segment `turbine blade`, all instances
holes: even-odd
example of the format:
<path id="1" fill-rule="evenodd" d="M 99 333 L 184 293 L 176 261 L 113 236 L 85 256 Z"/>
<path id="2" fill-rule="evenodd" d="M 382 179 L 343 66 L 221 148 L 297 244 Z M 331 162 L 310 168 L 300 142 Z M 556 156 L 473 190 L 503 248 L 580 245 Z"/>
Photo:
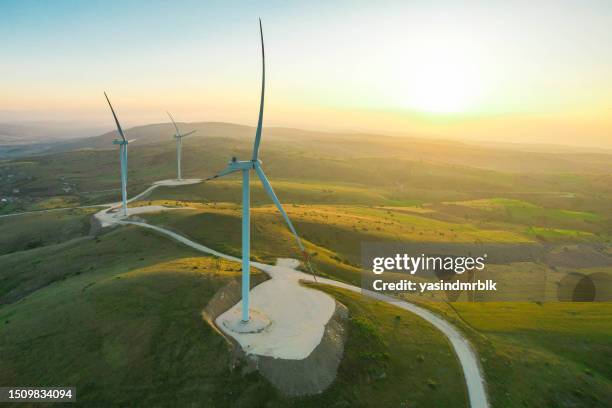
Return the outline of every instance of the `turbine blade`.
<path id="1" fill-rule="evenodd" d="M 313 277 L 315 282 L 317 282 L 316 275 L 310 263 L 309 256 L 303 245 L 301 240 L 290 219 L 287 214 L 284 210 L 281 204 L 272 187 L 260 166 L 256 165 L 255 170 L 259 177 L 262 183 L 265 190 L 276 206 L 283 217 L 294 236 L 301 251 L 304 258 L 304 261 Z"/>
<path id="2" fill-rule="evenodd" d="M 230 174 L 235 172 L 238 171 L 238 170 L 227 168 L 225 169 L 219 173 L 210 177 L 207 178 L 203 181 L 207 181 L 222 177 L 223 177 Z"/>
<path id="3" fill-rule="evenodd" d="M 261 167 L 257 166 L 256 165 L 255 169 L 262 183 L 264 188 L 269 196 L 276 206 L 286 222 L 289 228 L 293 234 L 301 250 L 304 251 L 305 249 L 291 221 L 282 206 L 271 185 L 265 175 Z"/>
<path id="4" fill-rule="evenodd" d="M 135 141 L 139 139 L 132 139 L 127 141 L 129 143 L 135 142 Z"/>
<path id="5" fill-rule="evenodd" d="M 252 160 L 257 162 L 258 158 L 258 152 L 261 139 L 264 106 L 265 86 L 265 55 L 263 33 L 261 19 L 259 19 L 260 31 L 261 44 L 262 58 L 262 80 L 261 91 L 260 108 L 259 112 L 257 128 L 253 151 Z"/>
<path id="6" fill-rule="evenodd" d="M 167 111 L 166 113 L 167 113 L 171 120 L 176 130 L 177 135 L 180 135 L 180 132 L 178 127 L 171 114 Z"/>
<path id="7" fill-rule="evenodd" d="M 185 137 L 190 135 L 196 132 L 196 130 L 194 130 L 185 134 L 182 134 L 181 137 Z"/>
<path id="8" fill-rule="evenodd" d="M 115 121 L 119 133 L 123 140 L 126 141 L 123 131 L 117 117 L 113 107 L 105 91 L 104 93 L 105 97 L 108 103 Z"/>

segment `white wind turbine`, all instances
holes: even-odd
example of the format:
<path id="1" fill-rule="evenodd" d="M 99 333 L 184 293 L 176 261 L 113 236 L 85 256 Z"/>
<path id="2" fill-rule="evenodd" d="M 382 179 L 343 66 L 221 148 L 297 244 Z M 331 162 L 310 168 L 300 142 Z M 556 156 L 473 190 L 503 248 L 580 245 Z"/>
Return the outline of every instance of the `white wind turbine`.
<path id="1" fill-rule="evenodd" d="M 181 158 L 182 160 L 182 139 L 196 132 L 196 130 L 194 130 L 185 134 L 181 134 L 178 126 L 169 112 L 167 113 L 173 124 L 176 131 L 174 138 L 176 139 L 177 147 L 177 179 L 182 181 Z"/>
<path id="2" fill-rule="evenodd" d="M 122 200 L 122 207 L 124 216 L 128 216 L 127 201 L 127 170 L 128 154 L 127 149 L 129 143 L 134 141 L 137 139 L 127 140 L 111 103 L 105 91 L 104 94 L 110 108 L 116 124 L 118 132 L 122 139 L 114 139 L 113 144 L 119 145 L 120 151 L 121 182 Z"/>
<path id="3" fill-rule="evenodd" d="M 253 170 L 260 180 L 266 192 L 278 209 L 288 226 L 294 236 L 308 266 L 311 271 L 310 265 L 308 261 L 308 255 L 297 232 L 275 193 L 263 170 L 261 161 L 258 157 L 259 146 L 261 139 L 264 104 L 265 84 L 265 57 L 263 35 L 261 19 L 259 19 L 262 56 L 262 79 L 260 105 L 258 120 L 253 150 L 251 159 L 240 161 L 233 157 L 225 170 L 207 180 L 218 178 L 239 171 L 242 173 L 242 303 L 241 320 L 244 324 L 248 323 L 250 319 L 249 302 L 250 280 L 250 189 L 249 185 L 250 177 L 250 172 Z"/>

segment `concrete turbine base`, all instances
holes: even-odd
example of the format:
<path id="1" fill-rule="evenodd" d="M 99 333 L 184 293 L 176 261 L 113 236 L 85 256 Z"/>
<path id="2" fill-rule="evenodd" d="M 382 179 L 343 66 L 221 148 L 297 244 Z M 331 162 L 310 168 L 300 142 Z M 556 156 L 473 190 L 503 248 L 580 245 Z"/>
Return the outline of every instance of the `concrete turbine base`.
<path id="1" fill-rule="evenodd" d="M 271 325 L 270 319 L 260 311 L 251 309 L 250 312 L 250 319 L 248 322 L 244 322 L 241 318 L 241 309 L 232 309 L 222 318 L 221 324 L 227 329 L 236 333 L 245 334 L 261 332 Z"/>

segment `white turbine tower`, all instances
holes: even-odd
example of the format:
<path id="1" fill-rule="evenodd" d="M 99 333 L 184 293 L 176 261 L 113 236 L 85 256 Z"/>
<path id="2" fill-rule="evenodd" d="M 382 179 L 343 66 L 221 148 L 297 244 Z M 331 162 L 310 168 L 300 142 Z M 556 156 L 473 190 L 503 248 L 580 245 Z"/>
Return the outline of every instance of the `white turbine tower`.
<path id="1" fill-rule="evenodd" d="M 251 318 L 249 307 L 250 275 L 250 189 L 249 184 L 251 171 L 254 171 L 260 180 L 265 190 L 280 212 L 295 238 L 305 260 L 312 272 L 308 259 L 308 255 L 291 221 L 282 206 L 263 170 L 258 154 L 261 137 L 264 105 L 265 83 L 265 57 L 262 25 L 259 19 L 262 56 L 262 78 L 260 107 L 254 145 L 251 160 L 238 161 L 234 156 L 225 170 L 207 180 L 225 176 L 238 171 L 242 172 L 242 302 L 241 321 L 245 327 L 243 331 L 249 331 L 248 324 Z M 252 329 L 257 330 L 257 322 Z"/>
<path id="2" fill-rule="evenodd" d="M 182 139 L 196 132 L 196 130 L 194 130 L 185 134 L 181 134 L 178 126 L 169 112 L 167 113 L 173 124 L 176 131 L 175 137 L 177 144 L 177 179 L 182 180 L 181 160 L 182 156 Z"/>
<path id="3" fill-rule="evenodd" d="M 119 135 L 121 136 L 121 139 L 114 139 L 113 144 L 119 145 L 120 151 L 121 180 L 122 200 L 122 207 L 124 216 L 128 216 L 127 201 L 127 168 L 128 154 L 127 150 L 129 143 L 135 141 L 135 139 L 127 140 L 122 129 L 112 105 L 105 91 L 104 93 L 105 97 L 108 103 L 115 121 Z"/>

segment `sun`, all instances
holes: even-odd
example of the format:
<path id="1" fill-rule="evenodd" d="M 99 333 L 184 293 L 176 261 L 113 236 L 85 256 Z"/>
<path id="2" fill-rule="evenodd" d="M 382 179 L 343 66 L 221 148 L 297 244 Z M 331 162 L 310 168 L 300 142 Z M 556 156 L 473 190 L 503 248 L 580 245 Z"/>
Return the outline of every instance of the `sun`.
<path id="1" fill-rule="evenodd" d="M 436 113 L 454 113 L 466 111 L 473 105 L 476 94 L 475 82 L 469 78 L 456 66 L 452 67 L 428 65 L 429 69 L 416 74 L 413 81 L 408 88 L 408 99 L 407 104 L 416 109 Z"/>
<path id="2" fill-rule="evenodd" d="M 468 111 L 476 105 L 482 93 L 483 79 L 479 56 L 471 49 L 449 39 L 440 39 L 435 41 L 431 40 L 410 54 L 404 61 L 406 67 L 403 76 L 401 90 L 403 94 L 402 99 L 402 104 L 409 108 L 430 113 L 455 113 Z"/>

